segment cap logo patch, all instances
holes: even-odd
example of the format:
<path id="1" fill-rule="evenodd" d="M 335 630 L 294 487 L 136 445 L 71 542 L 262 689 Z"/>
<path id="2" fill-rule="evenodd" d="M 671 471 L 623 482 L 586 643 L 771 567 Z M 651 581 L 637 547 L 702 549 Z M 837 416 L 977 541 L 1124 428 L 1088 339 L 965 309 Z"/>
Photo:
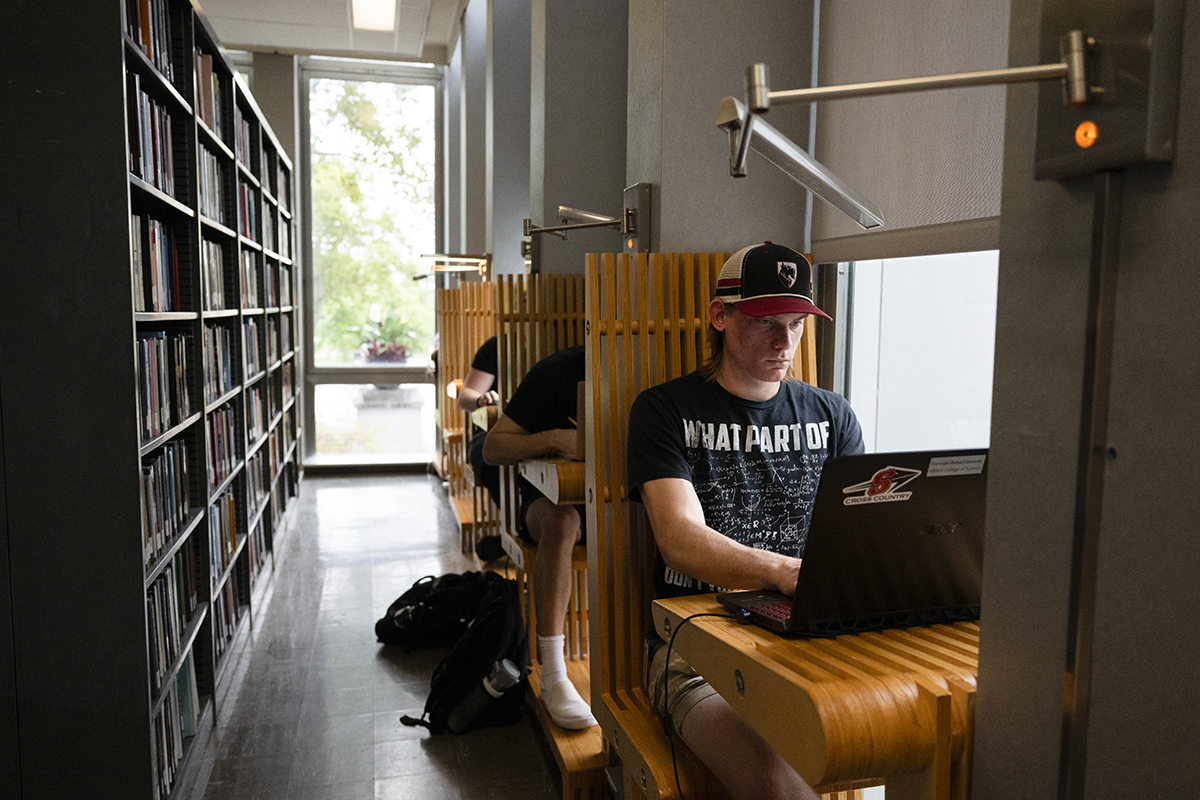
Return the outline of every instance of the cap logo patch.
<path id="1" fill-rule="evenodd" d="M 792 288 L 796 281 L 798 274 L 797 264 L 794 262 L 782 261 L 778 261 L 776 266 L 778 275 L 782 284 L 787 288 Z"/>

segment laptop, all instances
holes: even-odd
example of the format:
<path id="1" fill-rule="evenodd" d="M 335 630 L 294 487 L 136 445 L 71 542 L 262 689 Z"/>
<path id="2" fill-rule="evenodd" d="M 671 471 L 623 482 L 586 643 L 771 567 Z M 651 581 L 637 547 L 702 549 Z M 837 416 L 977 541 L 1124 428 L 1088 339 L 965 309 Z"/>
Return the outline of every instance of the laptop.
<path id="1" fill-rule="evenodd" d="M 987 449 L 864 454 L 830 459 L 823 465 L 794 598 L 772 591 L 718 593 L 719 603 L 755 624 L 780 633 L 807 636 L 831 636 L 879 629 L 979 619 L 981 594 Z"/>

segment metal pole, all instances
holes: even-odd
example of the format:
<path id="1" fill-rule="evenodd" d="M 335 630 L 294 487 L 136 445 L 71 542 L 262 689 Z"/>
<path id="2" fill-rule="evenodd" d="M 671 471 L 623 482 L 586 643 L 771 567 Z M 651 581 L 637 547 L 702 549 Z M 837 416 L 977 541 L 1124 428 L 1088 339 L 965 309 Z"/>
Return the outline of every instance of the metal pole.
<path id="1" fill-rule="evenodd" d="M 1033 66 L 915 78 L 792 90 L 770 91 L 768 97 L 772 105 L 909 92 L 949 88 L 1036 81 L 1067 77 L 1069 65 L 1062 63 Z"/>
<path id="2" fill-rule="evenodd" d="M 556 232 L 592 228 L 605 227 L 620 228 L 620 220 L 616 220 L 601 222 L 592 222 L 543 227 L 536 227 L 532 225 L 531 220 L 527 219 L 524 222 L 524 235 L 528 236 L 537 233 L 552 233 Z"/>
<path id="3" fill-rule="evenodd" d="M 563 220 L 564 224 L 569 221 L 588 222 L 602 222 L 607 224 L 618 223 L 620 222 L 619 218 L 560 205 L 558 208 L 558 217 Z"/>
<path id="4" fill-rule="evenodd" d="M 1107 441 L 1121 213 L 1122 171 L 1108 170 L 1096 174 L 1083 393 L 1068 618 L 1068 649 L 1065 669 L 1058 800 L 1082 800 L 1084 793 L 1099 545 L 1106 462 L 1119 456 Z"/>

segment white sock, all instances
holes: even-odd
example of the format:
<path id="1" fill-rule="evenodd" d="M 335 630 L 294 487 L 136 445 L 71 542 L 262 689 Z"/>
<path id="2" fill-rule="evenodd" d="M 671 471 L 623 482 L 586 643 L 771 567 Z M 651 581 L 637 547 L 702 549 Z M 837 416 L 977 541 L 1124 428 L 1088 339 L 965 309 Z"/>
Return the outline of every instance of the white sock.
<path id="1" fill-rule="evenodd" d="M 597 724 L 588 703 L 578 692 L 567 676 L 564 651 L 565 635 L 547 636 L 538 635 L 538 645 L 542 663 L 541 682 L 541 699 L 552 720 L 559 726 L 569 729 L 583 729 Z"/>
<path id="2" fill-rule="evenodd" d="M 543 686 L 549 686 L 568 680 L 564 654 L 565 634 L 561 634 L 553 636 L 544 636 L 538 635 L 537 640 L 542 667 L 541 676 L 541 682 Z"/>

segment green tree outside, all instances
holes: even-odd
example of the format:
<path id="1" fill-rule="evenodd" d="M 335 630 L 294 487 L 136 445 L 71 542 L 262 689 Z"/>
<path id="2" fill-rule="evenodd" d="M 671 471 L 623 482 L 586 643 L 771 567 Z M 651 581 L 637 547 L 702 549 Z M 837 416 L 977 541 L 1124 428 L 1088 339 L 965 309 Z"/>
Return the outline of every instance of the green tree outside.
<path id="1" fill-rule="evenodd" d="M 428 271 L 418 255 L 435 250 L 434 174 L 435 166 L 434 88 L 428 86 L 318 79 L 311 85 L 313 250 L 314 270 L 314 354 L 320 366 L 380 360 L 393 362 L 407 355 L 420 362 L 431 352 L 434 327 L 434 281 L 413 280 Z"/>

